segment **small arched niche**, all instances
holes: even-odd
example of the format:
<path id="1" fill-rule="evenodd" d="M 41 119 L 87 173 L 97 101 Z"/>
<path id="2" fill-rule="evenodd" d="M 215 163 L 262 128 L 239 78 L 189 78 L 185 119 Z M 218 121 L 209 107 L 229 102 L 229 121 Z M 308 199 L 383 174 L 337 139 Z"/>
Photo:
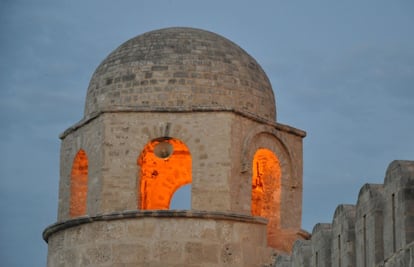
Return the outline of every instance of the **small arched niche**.
<path id="1" fill-rule="evenodd" d="M 252 189 L 251 210 L 252 216 L 260 216 L 268 218 L 273 218 L 280 213 L 280 203 L 281 181 L 281 166 L 278 158 L 271 150 L 264 148 L 260 148 L 255 153 L 252 165 Z"/>
<path id="2" fill-rule="evenodd" d="M 87 155 L 84 150 L 80 149 L 75 157 L 72 165 L 70 185 L 70 209 L 69 214 L 71 218 L 81 216 L 86 214 L 87 210 L 87 204 L 88 182 L 88 160 Z"/>
<path id="3" fill-rule="evenodd" d="M 140 166 L 138 196 L 138 207 L 143 210 L 162 210 L 169 209 L 172 197 L 178 189 L 192 182 L 192 161 L 190 152 L 186 145 L 180 140 L 173 138 L 164 138 L 151 141 L 145 146 L 138 159 L 138 165 Z"/>

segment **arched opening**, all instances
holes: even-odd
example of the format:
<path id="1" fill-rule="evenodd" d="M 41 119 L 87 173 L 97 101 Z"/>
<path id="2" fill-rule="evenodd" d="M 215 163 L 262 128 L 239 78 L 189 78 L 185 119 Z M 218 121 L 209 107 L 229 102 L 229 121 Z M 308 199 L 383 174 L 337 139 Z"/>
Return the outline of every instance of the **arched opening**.
<path id="1" fill-rule="evenodd" d="M 190 152 L 186 145 L 178 139 L 168 138 L 164 138 L 151 141 L 146 145 L 138 159 L 138 164 L 140 167 L 140 171 L 138 207 L 143 210 L 165 209 L 169 209 L 172 196 L 179 188 L 192 182 L 191 166 L 192 162 Z"/>
<path id="2" fill-rule="evenodd" d="M 173 195 L 171 199 L 170 205 L 170 209 L 181 210 L 187 210 L 191 209 L 191 184 L 187 184 L 179 188 Z"/>
<path id="3" fill-rule="evenodd" d="M 281 169 L 279 159 L 270 149 L 261 148 L 256 151 L 253 159 L 252 172 L 252 190 L 251 211 L 252 215 L 275 219 L 278 215 L 280 211 L 280 202 L 281 180 Z"/>
<path id="4" fill-rule="evenodd" d="M 81 149 L 77 153 L 72 166 L 70 185 L 70 217 L 76 217 L 81 216 L 86 214 L 87 208 L 87 202 L 88 180 L 88 159 L 85 151 Z"/>

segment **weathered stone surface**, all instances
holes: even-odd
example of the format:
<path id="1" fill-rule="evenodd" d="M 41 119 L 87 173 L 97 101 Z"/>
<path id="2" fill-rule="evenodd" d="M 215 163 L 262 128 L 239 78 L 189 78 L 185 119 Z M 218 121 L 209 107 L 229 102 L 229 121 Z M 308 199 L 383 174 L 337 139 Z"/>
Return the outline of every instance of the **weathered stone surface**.
<path id="1" fill-rule="evenodd" d="M 276 267 L 291 267 L 291 256 L 286 254 L 280 254 L 276 256 L 275 262 L 273 266 Z"/>
<path id="2" fill-rule="evenodd" d="M 383 185 L 377 184 L 365 184 L 361 189 L 358 197 L 357 206 L 355 227 L 356 241 L 356 266 L 374 266 L 382 262 L 384 258 L 383 247 L 383 224 L 384 220 L 383 213 L 384 206 L 383 195 Z"/>
<path id="3" fill-rule="evenodd" d="M 336 266 L 341 267 L 341 266 L 350 267 L 355 266 L 355 223 L 356 207 L 353 205 L 346 205 L 342 204 L 337 207 L 334 214 L 332 225 L 332 245 L 331 249 L 332 257 L 332 266 Z"/>
<path id="4" fill-rule="evenodd" d="M 390 267 L 410 267 L 414 266 L 414 241 L 406 246 L 402 249 L 393 254 L 392 256 L 386 259 L 383 265 L 379 265 L 379 266 Z"/>
<path id="5" fill-rule="evenodd" d="M 414 222 L 413 218 L 414 194 L 414 161 L 394 161 L 388 167 L 383 184 L 365 184 L 360 190 L 356 206 L 350 205 L 339 205 L 335 212 L 332 224 L 318 224 L 314 227 L 310 241 L 300 241 L 296 244 L 310 244 L 312 251 L 312 259 L 309 266 L 315 267 L 324 266 L 348 266 L 365 267 L 369 266 L 382 267 L 414 267 L 414 245 L 413 236 Z M 275 262 L 275 266 L 280 267 L 306 266 L 306 261 L 308 253 L 306 245 L 304 250 L 298 249 L 295 244 L 292 256 L 278 256 Z"/>
<path id="6" fill-rule="evenodd" d="M 225 38 L 213 33 L 196 29 L 186 28 L 168 28 L 145 33 L 126 42 L 113 51 L 97 68 L 90 82 L 85 109 L 85 118 L 102 111 L 115 110 L 156 111 L 160 110 L 169 111 L 190 111 L 207 109 L 218 110 L 234 110 L 255 114 L 260 117 L 271 121 L 275 120 L 276 111 L 274 95 L 268 78 L 258 63 L 241 48 Z"/>
<path id="7" fill-rule="evenodd" d="M 297 240 L 294 245 L 293 247 L 291 259 L 291 266 L 296 267 L 311 267 L 312 251 L 311 241 L 309 240 Z"/>
<path id="8" fill-rule="evenodd" d="M 56 229 L 47 236 L 50 247 L 48 259 L 50 267 L 58 263 L 64 266 L 90 266 L 117 266 L 123 264 L 140 264 L 140 266 L 151 266 L 151 264 L 163 264 L 168 266 L 184 264 L 186 266 L 198 265 L 203 266 L 259 266 L 270 261 L 272 252 L 266 246 L 266 222 L 259 218 L 255 219 L 249 216 L 232 216 L 203 212 L 197 215 L 190 212 L 180 214 L 170 211 L 163 212 L 153 212 L 152 216 L 140 214 L 134 217 L 113 214 L 103 215 L 87 221 L 69 224 L 64 228 Z M 260 238 L 249 240 L 247 247 L 243 247 L 240 237 L 252 235 L 257 234 Z M 246 253 L 246 248 L 251 249 L 250 253 Z M 208 232 L 213 234 L 210 236 L 205 234 Z"/>
<path id="9" fill-rule="evenodd" d="M 311 246 L 312 244 L 312 259 L 311 261 L 313 265 L 312 266 L 324 267 L 328 267 L 332 266 L 331 262 L 332 234 L 332 225 L 327 223 L 319 223 L 314 226 L 312 233 Z"/>
<path id="10" fill-rule="evenodd" d="M 414 161 L 393 161 L 388 167 L 384 181 L 384 197 L 385 201 L 384 210 L 384 257 L 387 258 L 397 251 L 404 248 L 405 246 L 413 241 L 414 225 L 412 205 L 414 205 L 413 197 L 414 181 Z"/>

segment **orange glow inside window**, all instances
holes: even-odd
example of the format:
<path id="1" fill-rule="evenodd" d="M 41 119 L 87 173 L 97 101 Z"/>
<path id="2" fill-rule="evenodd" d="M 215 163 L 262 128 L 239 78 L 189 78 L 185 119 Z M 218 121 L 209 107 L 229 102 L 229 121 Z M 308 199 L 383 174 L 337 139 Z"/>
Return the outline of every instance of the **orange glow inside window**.
<path id="1" fill-rule="evenodd" d="M 265 217 L 267 218 L 274 217 L 279 210 L 278 204 L 280 204 L 280 186 L 281 170 L 279 161 L 276 155 L 268 149 L 261 148 L 257 150 L 254 156 L 252 170 L 252 192 L 251 211 L 252 215 Z"/>
<path id="2" fill-rule="evenodd" d="M 147 144 L 138 159 L 138 164 L 141 168 L 140 174 L 138 207 L 143 210 L 165 209 L 169 209 L 171 198 L 178 188 L 192 182 L 191 169 L 192 162 L 190 152 L 184 143 L 176 139 L 164 139 L 162 140 L 154 140 Z"/>
<path id="3" fill-rule="evenodd" d="M 88 181 L 88 159 L 86 153 L 81 149 L 77 154 L 73 162 L 71 174 L 70 189 L 70 217 L 77 217 L 86 214 L 87 201 Z"/>

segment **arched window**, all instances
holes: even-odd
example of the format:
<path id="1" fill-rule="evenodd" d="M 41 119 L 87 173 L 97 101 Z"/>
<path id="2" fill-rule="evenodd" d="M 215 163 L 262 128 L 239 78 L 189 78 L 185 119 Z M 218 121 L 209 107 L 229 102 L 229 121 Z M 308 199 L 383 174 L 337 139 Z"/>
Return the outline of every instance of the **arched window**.
<path id="1" fill-rule="evenodd" d="M 191 208 L 191 184 L 181 186 L 179 189 L 178 188 L 172 197 L 170 203 L 170 209 L 183 210 L 190 210 Z"/>
<path id="2" fill-rule="evenodd" d="M 71 174 L 70 187 L 70 217 L 76 217 L 81 216 L 86 214 L 87 208 L 87 203 L 88 181 L 88 159 L 86 154 L 84 150 L 79 150 L 73 162 Z"/>
<path id="3" fill-rule="evenodd" d="M 184 143 L 177 139 L 169 138 L 152 140 L 146 145 L 138 159 L 138 164 L 140 167 L 140 173 L 138 199 L 138 207 L 143 210 L 165 209 L 169 209 L 170 205 L 171 199 L 176 190 L 183 186 L 192 182 L 191 166 L 192 162 L 189 150 Z"/>
<path id="4" fill-rule="evenodd" d="M 276 155 L 271 150 L 263 148 L 259 148 L 256 152 L 254 156 L 252 170 L 252 192 L 251 211 L 252 215 L 269 218 L 277 216 L 280 210 L 281 173 L 281 169 L 279 161 Z"/>

